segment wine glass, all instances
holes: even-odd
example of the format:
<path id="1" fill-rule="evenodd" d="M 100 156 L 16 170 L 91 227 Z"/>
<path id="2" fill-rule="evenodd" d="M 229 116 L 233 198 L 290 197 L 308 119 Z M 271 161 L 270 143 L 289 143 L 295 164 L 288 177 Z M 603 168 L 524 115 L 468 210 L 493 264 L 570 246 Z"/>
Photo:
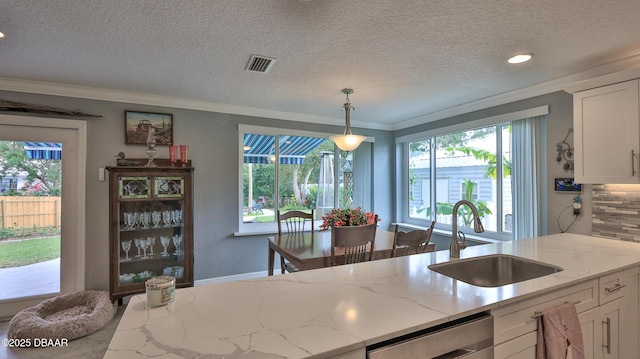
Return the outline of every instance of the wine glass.
<path id="1" fill-rule="evenodd" d="M 176 226 L 180 226 L 182 222 L 182 210 L 178 209 L 176 210 L 174 210 L 174 214 L 175 220 L 174 222 Z"/>
<path id="2" fill-rule="evenodd" d="M 160 227 L 161 215 L 162 214 L 158 211 L 153 211 L 151 215 L 152 217 L 153 227 L 156 228 Z"/>
<path id="3" fill-rule="evenodd" d="M 136 228 L 138 224 L 139 222 L 140 224 L 140 214 L 138 212 L 134 212 L 132 221 L 133 225 L 132 229 Z"/>
<path id="4" fill-rule="evenodd" d="M 168 256 L 167 248 L 170 242 L 170 237 L 166 236 L 160 236 L 160 243 L 162 244 L 163 248 L 162 256 Z"/>
<path id="5" fill-rule="evenodd" d="M 146 229 L 149 228 L 149 213 L 147 212 L 142 212 L 144 213 L 140 213 L 140 219 L 142 227 L 142 228 Z"/>
<path id="6" fill-rule="evenodd" d="M 148 241 L 145 239 L 141 239 L 140 242 L 140 246 L 143 250 L 143 255 L 141 258 L 141 259 L 145 259 L 149 258 L 147 254 L 147 249 L 149 245 Z"/>
<path id="7" fill-rule="evenodd" d="M 137 248 L 137 254 L 134 256 L 137 258 L 141 257 L 141 251 L 140 253 L 141 245 L 141 239 L 134 239 L 134 243 L 136 248 Z"/>
<path id="8" fill-rule="evenodd" d="M 150 251 L 150 256 L 153 256 L 154 252 L 153 250 L 153 246 L 154 246 L 156 242 L 156 238 L 154 237 L 149 237 L 148 236 L 147 241 Z"/>
<path id="9" fill-rule="evenodd" d="M 131 229 L 129 228 L 130 226 L 129 221 L 128 214 L 127 212 L 123 212 L 123 222 L 124 226 L 123 229 Z"/>
<path id="10" fill-rule="evenodd" d="M 169 227 L 171 223 L 171 216 L 170 211 L 167 210 L 162 212 L 162 219 L 165 226 L 165 227 Z"/>
<path id="11" fill-rule="evenodd" d="M 180 249 L 180 245 L 182 242 L 182 235 L 174 235 L 172 239 L 172 241 L 176 249 L 174 253 L 174 255 L 177 255 L 182 253 L 182 251 Z"/>
<path id="12" fill-rule="evenodd" d="M 124 260 L 126 261 L 131 260 L 128 255 L 129 251 L 131 248 L 131 240 L 126 240 L 128 241 L 123 241 L 121 244 L 123 250 L 125 251 L 126 255 Z"/>

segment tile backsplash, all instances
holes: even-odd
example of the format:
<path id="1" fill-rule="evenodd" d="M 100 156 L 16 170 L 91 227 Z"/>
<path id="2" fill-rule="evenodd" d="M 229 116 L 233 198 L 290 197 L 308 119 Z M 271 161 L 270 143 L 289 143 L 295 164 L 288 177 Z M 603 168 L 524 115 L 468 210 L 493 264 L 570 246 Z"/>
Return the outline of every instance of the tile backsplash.
<path id="1" fill-rule="evenodd" d="M 596 236 L 614 238 L 629 241 L 640 242 L 640 185 L 604 184 L 594 184 L 592 187 L 592 235 Z"/>

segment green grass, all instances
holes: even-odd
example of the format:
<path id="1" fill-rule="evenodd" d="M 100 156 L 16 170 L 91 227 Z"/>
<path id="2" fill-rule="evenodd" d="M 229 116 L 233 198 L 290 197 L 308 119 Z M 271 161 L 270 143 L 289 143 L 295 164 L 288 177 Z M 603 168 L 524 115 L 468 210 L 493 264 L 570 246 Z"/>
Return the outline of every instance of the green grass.
<path id="1" fill-rule="evenodd" d="M 41 262 L 54 259 L 60 257 L 60 236 L 8 242 L 0 242 L 0 268 L 4 268 L 17 267 Z"/>

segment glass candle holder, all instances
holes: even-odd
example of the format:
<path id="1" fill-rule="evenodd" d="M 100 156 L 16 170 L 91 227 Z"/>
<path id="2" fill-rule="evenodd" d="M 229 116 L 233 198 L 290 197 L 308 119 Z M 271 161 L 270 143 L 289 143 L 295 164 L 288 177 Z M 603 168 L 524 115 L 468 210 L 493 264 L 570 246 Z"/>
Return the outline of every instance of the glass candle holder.
<path id="1" fill-rule="evenodd" d="M 183 167 L 186 167 L 188 151 L 189 146 L 187 145 L 179 145 L 180 153 L 180 160 L 182 164 Z"/>
<path id="2" fill-rule="evenodd" d="M 169 157 L 171 165 L 171 166 L 175 166 L 177 161 L 177 154 L 178 146 L 174 145 L 173 145 L 169 147 Z"/>

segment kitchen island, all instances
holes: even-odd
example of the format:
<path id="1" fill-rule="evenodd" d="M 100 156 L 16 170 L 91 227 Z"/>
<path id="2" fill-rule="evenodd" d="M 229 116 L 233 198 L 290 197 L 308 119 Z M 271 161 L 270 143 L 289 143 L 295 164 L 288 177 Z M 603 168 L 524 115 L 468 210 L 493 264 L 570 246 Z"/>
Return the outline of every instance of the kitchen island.
<path id="1" fill-rule="evenodd" d="M 560 266 L 563 271 L 535 279 L 494 288 L 477 287 L 429 270 L 428 265 L 449 261 L 449 250 L 320 269 L 284 275 L 176 290 L 175 302 L 166 307 L 146 309 L 144 295 L 132 296 L 104 358 L 192 357 L 231 358 L 326 358 L 360 350 L 373 344 L 480 312 L 489 310 L 554 291 L 640 264 L 640 244 L 567 233 L 522 240 L 474 246 L 461 251 L 461 259 L 496 253 L 509 254 Z"/>

